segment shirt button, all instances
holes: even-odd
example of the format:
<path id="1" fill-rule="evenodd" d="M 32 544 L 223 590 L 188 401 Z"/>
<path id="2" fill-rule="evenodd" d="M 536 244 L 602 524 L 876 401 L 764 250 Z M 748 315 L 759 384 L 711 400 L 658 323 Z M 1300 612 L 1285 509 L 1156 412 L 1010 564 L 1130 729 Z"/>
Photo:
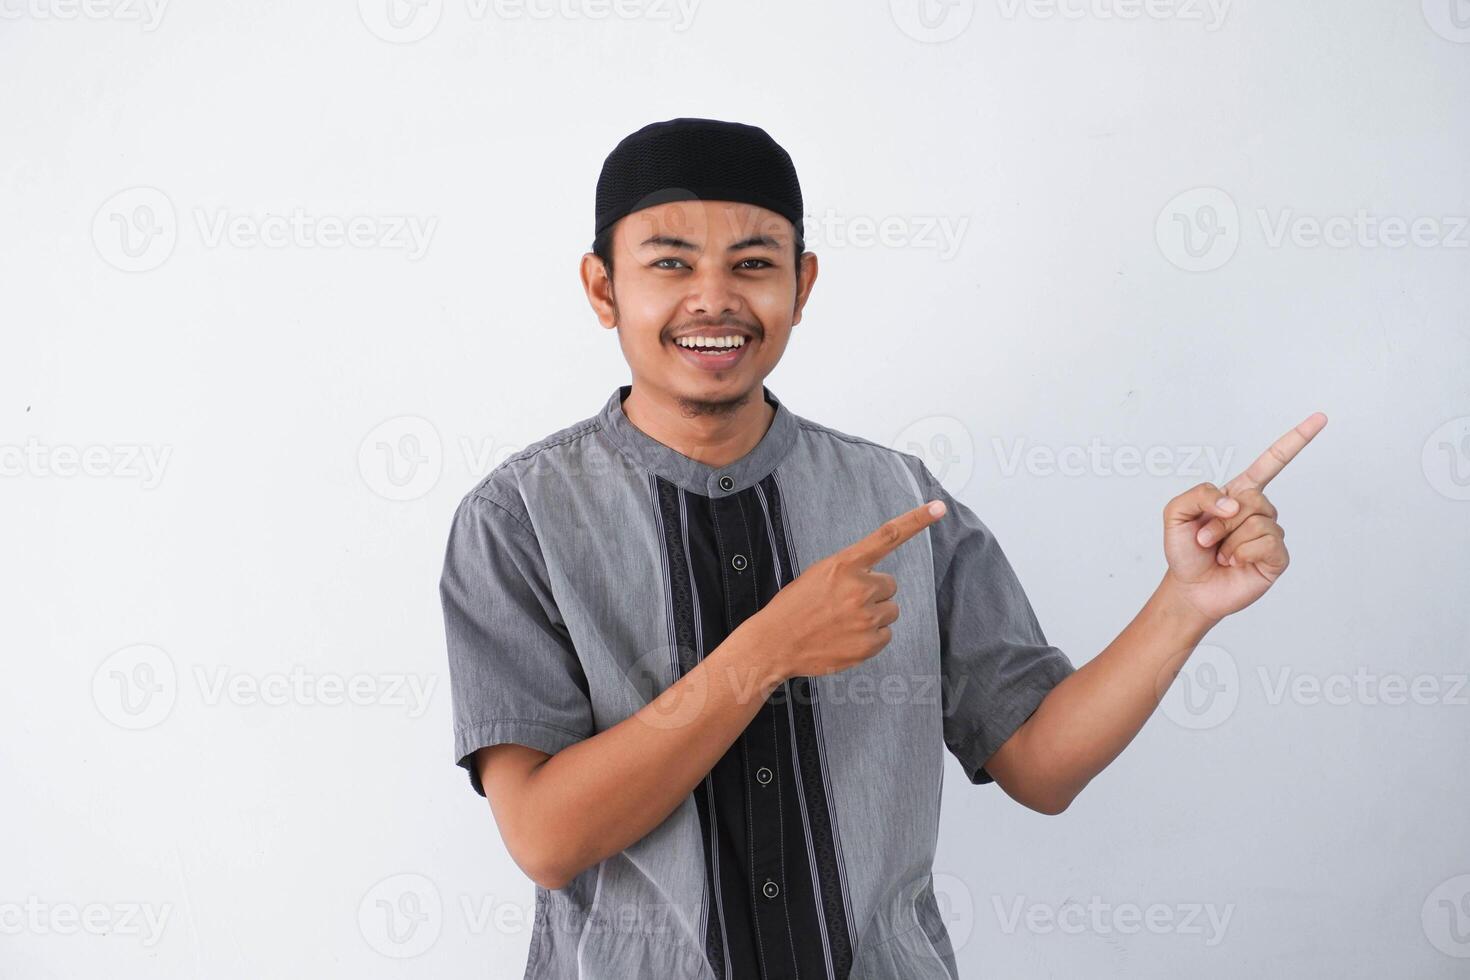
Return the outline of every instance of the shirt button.
<path id="1" fill-rule="evenodd" d="M 772 770 L 766 767 L 762 767 L 757 770 L 756 775 L 757 780 L 760 784 L 765 785 L 770 783 L 773 777 Z"/>
<path id="2" fill-rule="evenodd" d="M 729 491 L 733 488 L 734 484 L 733 478 L 726 476 L 722 476 L 719 480 L 719 485 L 722 490 Z"/>
<path id="3" fill-rule="evenodd" d="M 745 556 L 741 554 L 735 554 L 731 560 L 732 566 L 738 571 L 744 570 L 747 566 L 747 560 Z"/>
<path id="4" fill-rule="evenodd" d="M 779 888 L 773 880 L 768 879 L 762 887 L 762 894 L 769 899 L 774 899 L 779 893 Z"/>

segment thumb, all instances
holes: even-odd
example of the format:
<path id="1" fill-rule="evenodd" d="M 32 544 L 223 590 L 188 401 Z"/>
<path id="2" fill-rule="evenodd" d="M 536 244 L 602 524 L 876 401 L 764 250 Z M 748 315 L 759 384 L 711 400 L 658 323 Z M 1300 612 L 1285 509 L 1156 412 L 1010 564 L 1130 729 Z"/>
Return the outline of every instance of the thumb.
<path id="1" fill-rule="evenodd" d="M 1173 529 L 1186 524 L 1192 524 L 1204 516 L 1226 518 L 1234 515 L 1239 509 L 1239 502 L 1225 495 L 1218 487 L 1211 483 L 1202 483 L 1169 501 L 1164 510 L 1164 521 L 1166 529 Z"/>

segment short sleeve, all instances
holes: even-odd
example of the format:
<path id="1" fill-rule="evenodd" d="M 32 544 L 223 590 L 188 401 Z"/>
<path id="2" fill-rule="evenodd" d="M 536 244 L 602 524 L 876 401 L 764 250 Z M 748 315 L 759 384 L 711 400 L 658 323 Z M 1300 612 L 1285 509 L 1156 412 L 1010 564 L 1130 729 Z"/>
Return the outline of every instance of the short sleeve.
<path id="1" fill-rule="evenodd" d="M 594 733 L 585 675 L 552 596 L 544 558 L 534 533 L 515 513 L 477 490 L 464 498 L 453 516 L 440 583 L 452 694 L 455 760 L 468 772 L 473 789 L 485 796 L 473 757 L 476 749 L 502 743 L 518 743 L 552 754 Z"/>
<path id="2" fill-rule="evenodd" d="M 1029 717 L 1049 691 L 1076 669 L 1064 652 L 1048 644 L 1023 588 L 993 533 L 970 508 L 953 497 L 921 464 L 921 474 L 927 486 L 925 499 L 943 499 L 949 510 L 929 530 L 933 547 L 941 653 L 943 732 L 946 746 L 959 759 L 971 784 L 994 782 L 983 765 Z"/>

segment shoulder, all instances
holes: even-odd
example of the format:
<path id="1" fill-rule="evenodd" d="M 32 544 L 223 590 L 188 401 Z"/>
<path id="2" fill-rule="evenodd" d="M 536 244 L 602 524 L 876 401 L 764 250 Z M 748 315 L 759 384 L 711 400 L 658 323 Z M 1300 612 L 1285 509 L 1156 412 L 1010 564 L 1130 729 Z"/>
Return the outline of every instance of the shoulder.
<path id="1" fill-rule="evenodd" d="M 825 447 L 836 455 L 882 469 L 903 468 L 894 472 L 906 471 L 923 494 L 932 494 L 938 485 L 920 456 L 864 437 L 839 430 L 801 416 L 793 416 L 803 437 Z"/>
<path id="2" fill-rule="evenodd" d="M 919 454 L 886 445 L 798 417 L 802 431 L 810 438 L 821 440 L 833 446 L 837 464 L 872 477 L 908 481 L 908 487 L 917 497 L 916 504 L 935 499 L 943 500 L 947 508 L 946 515 L 927 529 L 937 568 L 942 572 L 956 555 L 965 553 L 987 557 L 999 553 L 999 546 L 989 525 L 968 505 L 947 488 L 931 470 Z"/>
<path id="3" fill-rule="evenodd" d="M 577 459 L 583 448 L 603 424 L 600 418 L 594 415 L 557 430 L 531 443 L 498 464 L 469 489 L 459 501 L 458 514 L 474 511 L 513 521 L 528 532 L 534 534 L 525 499 L 525 487 L 531 472 L 557 468 L 567 472 L 578 472 Z"/>

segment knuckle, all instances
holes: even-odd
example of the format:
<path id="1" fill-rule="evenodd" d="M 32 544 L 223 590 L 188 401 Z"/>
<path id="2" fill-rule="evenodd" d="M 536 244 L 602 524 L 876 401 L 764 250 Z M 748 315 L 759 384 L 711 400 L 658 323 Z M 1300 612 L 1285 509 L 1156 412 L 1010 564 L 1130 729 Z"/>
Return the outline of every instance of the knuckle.
<path id="1" fill-rule="evenodd" d="M 1248 502 L 1251 512 L 1258 513 L 1274 518 L 1277 512 L 1274 506 L 1258 488 L 1252 488 L 1242 492 L 1239 497 L 1243 504 Z"/>

